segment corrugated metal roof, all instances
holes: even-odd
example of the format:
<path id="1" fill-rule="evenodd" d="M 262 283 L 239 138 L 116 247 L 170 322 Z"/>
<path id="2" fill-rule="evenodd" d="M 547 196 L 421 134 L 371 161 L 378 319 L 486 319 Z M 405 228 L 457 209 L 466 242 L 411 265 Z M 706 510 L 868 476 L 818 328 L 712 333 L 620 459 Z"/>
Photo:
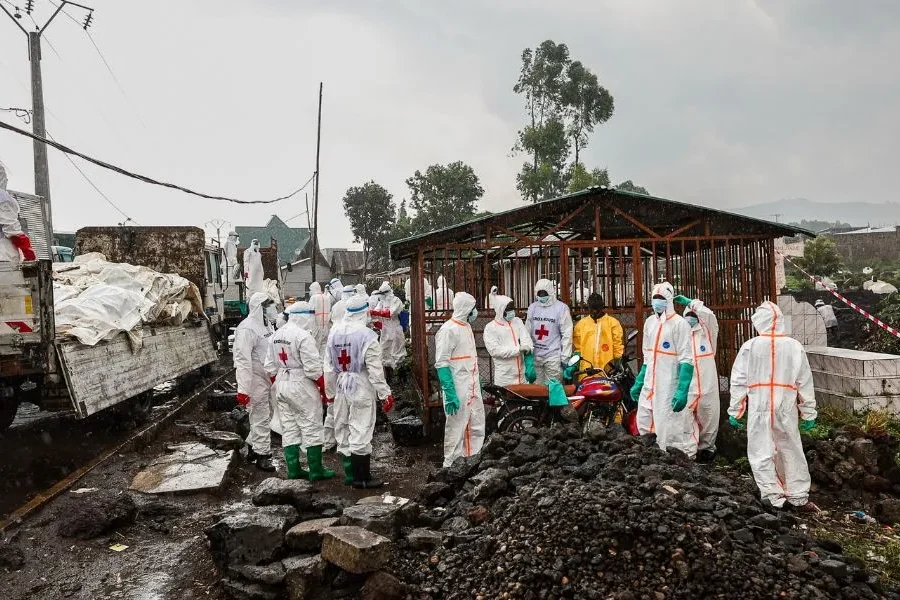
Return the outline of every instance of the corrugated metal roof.
<path id="1" fill-rule="evenodd" d="M 884 233 L 893 233 L 897 231 L 897 227 L 893 226 L 889 226 L 887 227 L 877 227 L 879 228 L 867 227 L 858 229 L 850 231 L 840 232 L 836 232 L 831 235 L 848 235 L 861 234 Z"/>
<path id="2" fill-rule="evenodd" d="M 483 239 L 487 224 L 509 228 L 556 223 L 585 203 L 596 203 L 604 211 L 607 203 L 664 234 L 666 230 L 674 230 L 693 219 L 706 217 L 714 221 L 719 231 L 713 231 L 710 235 L 757 234 L 770 234 L 774 237 L 789 236 L 800 234 L 815 237 L 813 232 L 797 227 L 768 221 L 716 209 L 627 191 L 596 187 L 471 220 L 463 223 L 390 243 L 391 256 L 395 261 L 410 258 L 420 246 L 471 242 Z M 609 217 L 616 225 L 612 227 L 604 227 L 603 234 L 604 239 L 651 237 L 620 217 Z M 593 211 L 585 211 L 580 219 L 590 221 L 590 227 L 583 227 L 583 236 L 593 239 Z M 575 221 L 566 224 L 566 229 L 578 229 Z"/>
<path id="3" fill-rule="evenodd" d="M 240 238 L 242 247 L 248 247 L 252 239 L 258 239 L 261 247 L 266 248 L 270 246 L 270 239 L 275 238 L 278 243 L 278 262 L 282 264 L 293 261 L 297 252 L 303 250 L 311 236 L 309 229 L 304 227 L 290 227 L 276 215 L 272 215 L 268 223 L 263 227 L 236 226 L 235 230 Z"/>
<path id="4" fill-rule="evenodd" d="M 331 260 L 332 273 L 336 276 L 344 274 L 361 272 L 364 268 L 364 252 L 355 250 L 335 250 L 332 255 Z"/>

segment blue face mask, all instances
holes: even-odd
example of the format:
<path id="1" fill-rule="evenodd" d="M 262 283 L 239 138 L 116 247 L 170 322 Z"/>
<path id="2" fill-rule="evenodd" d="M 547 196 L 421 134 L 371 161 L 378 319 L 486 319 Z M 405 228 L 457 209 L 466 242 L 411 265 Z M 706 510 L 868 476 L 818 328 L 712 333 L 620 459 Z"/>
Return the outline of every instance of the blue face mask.
<path id="1" fill-rule="evenodd" d="M 695 327 L 699 322 L 698 317 L 689 316 L 685 318 L 687 322 L 691 328 Z"/>
<path id="2" fill-rule="evenodd" d="M 667 301 L 663 299 L 652 299 L 651 303 L 653 311 L 658 314 L 661 314 L 665 312 L 667 308 Z"/>
<path id="3" fill-rule="evenodd" d="M 516 314 L 514 310 L 510 310 L 505 312 L 504 318 L 508 321 L 512 321 L 516 316 Z"/>
<path id="4" fill-rule="evenodd" d="M 471 313 L 468 315 L 467 319 L 470 324 L 475 322 L 476 321 L 478 317 L 478 313 L 477 309 L 473 309 Z"/>
<path id="5" fill-rule="evenodd" d="M 550 300 L 550 296 L 548 295 L 546 296 L 538 296 L 537 299 L 539 303 L 546 305 Z"/>

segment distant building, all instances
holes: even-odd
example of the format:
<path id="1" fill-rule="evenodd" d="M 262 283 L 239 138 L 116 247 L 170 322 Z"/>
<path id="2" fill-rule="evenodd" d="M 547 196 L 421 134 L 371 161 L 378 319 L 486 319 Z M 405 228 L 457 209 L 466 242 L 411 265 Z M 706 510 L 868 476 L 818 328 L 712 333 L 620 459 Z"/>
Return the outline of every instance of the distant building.
<path id="1" fill-rule="evenodd" d="M 869 227 L 861 228 L 849 231 L 837 232 L 827 234 L 835 243 L 837 251 L 844 261 L 850 263 L 861 263 L 878 260 L 893 261 L 900 259 L 900 226 L 890 226 L 877 228 Z"/>
<path id="2" fill-rule="evenodd" d="M 281 266 L 281 277 L 285 297 L 305 298 L 308 294 L 309 286 L 312 282 L 312 263 L 310 257 L 304 257 L 290 263 L 290 267 L 286 264 Z M 316 280 L 323 284 L 327 283 L 332 277 L 331 267 L 322 254 L 318 252 L 318 259 L 316 263 Z"/>
<path id="3" fill-rule="evenodd" d="M 325 256 L 328 260 L 331 266 L 332 276 L 340 278 L 343 284 L 352 284 L 365 283 L 364 278 L 365 267 L 364 252 L 359 250 L 337 249 L 325 249 Z"/>
<path id="4" fill-rule="evenodd" d="M 235 230 L 240 239 L 242 249 L 248 247 L 253 239 L 258 239 L 261 247 L 265 248 L 269 247 L 271 238 L 276 240 L 278 249 L 278 263 L 282 265 L 292 262 L 297 259 L 299 253 L 303 252 L 311 238 L 310 230 L 305 227 L 290 227 L 276 215 L 272 215 L 268 223 L 264 227 L 236 226 Z"/>

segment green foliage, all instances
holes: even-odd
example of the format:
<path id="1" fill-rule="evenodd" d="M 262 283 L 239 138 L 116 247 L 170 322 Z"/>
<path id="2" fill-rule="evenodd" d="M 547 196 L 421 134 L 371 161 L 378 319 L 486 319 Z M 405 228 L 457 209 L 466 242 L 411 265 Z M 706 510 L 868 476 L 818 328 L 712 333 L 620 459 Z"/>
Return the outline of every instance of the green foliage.
<path id="1" fill-rule="evenodd" d="M 786 276 L 786 289 L 795 291 L 813 289 L 813 283 L 805 276 L 799 273 L 795 274 L 790 274 Z"/>
<path id="2" fill-rule="evenodd" d="M 849 224 L 838 221 L 833 222 L 817 220 L 810 220 L 802 219 L 799 223 L 795 221 L 795 222 L 788 223 L 815 233 L 829 229 L 834 228 L 850 227 Z"/>
<path id="3" fill-rule="evenodd" d="M 841 260 L 836 248 L 835 242 L 826 237 L 820 237 L 806 241 L 804 247 L 804 257 L 795 260 L 808 274 L 819 276 L 831 276 L 841 269 Z"/>
<path id="4" fill-rule="evenodd" d="M 610 187 L 610 181 L 607 169 L 596 168 L 588 172 L 583 163 L 577 162 L 571 168 L 569 174 L 567 192 L 572 193 L 577 192 L 591 187 L 600 186 Z"/>
<path id="5" fill-rule="evenodd" d="M 876 307 L 876 313 L 880 319 L 895 327 L 900 326 L 900 294 L 896 293 L 885 296 Z M 900 339 L 893 335 L 877 327 L 875 334 L 865 349 L 869 351 L 893 354 L 900 354 Z"/>
<path id="6" fill-rule="evenodd" d="M 641 186 L 636 185 L 630 180 L 626 180 L 616 186 L 616 189 L 645 195 L 650 195 L 649 191 L 645 188 Z"/>
<path id="7" fill-rule="evenodd" d="M 361 242 L 363 246 L 365 270 L 372 266 L 385 266 L 389 264 L 388 243 L 396 222 L 396 213 L 391 194 L 383 187 L 372 180 L 361 186 L 355 186 L 348 189 L 343 199 L 343 206 L 354 236 L 354 242 Z"/>
<path id="8" fill-rule="evenodd" d="M 574 147 L 574 164 L 579 164 L 581 150 L 588 144 L 588 134 L 593 132 L 596 125 L 603 124 L 611 118 L 614 108 L 613 96 L 600 84 L 597 76 L 589 70 L 579 61 L 572 61 L 567 68 L 567 76 L 562 88 L 561 98 L 568 124 L 567 131 Z"/>
<path id="9" fill-rule="evenodd" d="M 405 237 L 448 227 L 474 218 L 477 212 L 478 204 L 484 193 L 478 177 L 471 166 L 459 161 L 445 165 L 430 165 L 424 174 L 418 170 L 406 181 L 411 193 L 409 207 L 415 211 L 409 222 L 410 231 Z"/>

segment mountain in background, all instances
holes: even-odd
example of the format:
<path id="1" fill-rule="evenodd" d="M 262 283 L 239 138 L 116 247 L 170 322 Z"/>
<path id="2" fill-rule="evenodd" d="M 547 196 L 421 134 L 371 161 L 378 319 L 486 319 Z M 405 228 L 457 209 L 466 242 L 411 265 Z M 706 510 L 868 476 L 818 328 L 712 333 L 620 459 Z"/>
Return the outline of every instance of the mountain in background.
<path id="1" fill-rule="evenodd" d="M 804 220 L 814 219 L 818 221 L 841 222 L 860 227 L 870 225 L 874 227 L 900 225 L 900 203 L 881 203 L 849 202 L 829 203 L 817 202 L 801 198 L 794 198 L 759 204 L 731 210 L 736 213 L 771 221 L 777 220 L 782 223 L 800 222 Z"/>

